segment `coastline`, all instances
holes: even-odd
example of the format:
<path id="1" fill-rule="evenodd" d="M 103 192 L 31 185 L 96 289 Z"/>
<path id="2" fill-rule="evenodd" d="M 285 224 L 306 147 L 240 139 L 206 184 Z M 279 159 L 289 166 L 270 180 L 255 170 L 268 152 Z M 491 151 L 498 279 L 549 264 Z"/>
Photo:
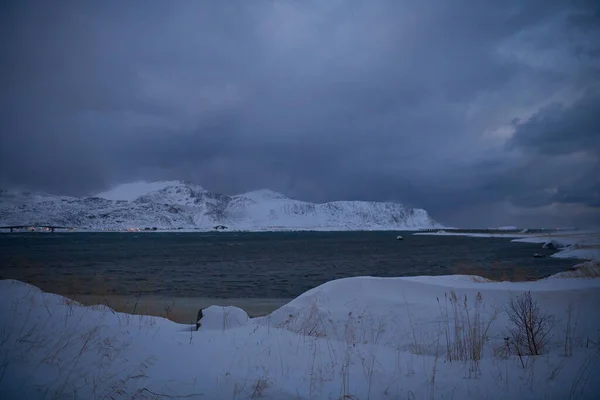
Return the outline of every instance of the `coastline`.
<path id="1" fill-rule="evenodd" d="M 556 248 L 557 252 L 550 256 L 554 258 L 567 258 L 590 261 L 593 260 L 600 261 L 600 232 L 594 230 L 586 231 L 577 231 L 559 232 L 555 231 L 543 234 L 535 233 L 469 233 L 447 232 L 442 230 L 437 232 L 421 232 L 413 233 L 413 235 L 432 236 L 456 236 L 480 238 L 505 238 L 517 243 L 531 243 L 543 245 L 550 244 Z"/>
<path id="2" fill-rule="evenodd" d="M 251 318 L 265 316 L 278 309 L 293 300 L 292 298 L 217 298 L 195 297 L 174 297 L 150 295 L 135 296 L 131 295 L 96 295 L 60 294 L 84 306 L 105 305 L 116 311 L 136 315 L 148 315 L 166 318 L 174 322 L 184 324 L 194 323 L 199 309 L 203 309 L 213 306 L 221 306 L 226 307 L 231 306 L 243 309 Z"/>

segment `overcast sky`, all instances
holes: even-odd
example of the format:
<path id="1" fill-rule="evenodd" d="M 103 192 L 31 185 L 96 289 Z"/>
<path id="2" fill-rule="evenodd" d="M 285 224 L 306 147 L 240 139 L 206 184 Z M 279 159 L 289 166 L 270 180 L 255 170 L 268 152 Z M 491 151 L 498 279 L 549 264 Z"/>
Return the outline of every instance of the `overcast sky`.
<path id="1" fill-rule="evenodd" d="M 482 227 L 504 225 L 600 225 L 600 7 L 596 1 L 375 0 L 135 1 L 3 1 L 0 6 L 0 186 L 72 195 L 94 194 L 116 184 L 138 180 L 183 179 L 226 195 L 266 187 L 303 200 L 391 200 L 426 209 L 440 222 L 452 225 Z"/>

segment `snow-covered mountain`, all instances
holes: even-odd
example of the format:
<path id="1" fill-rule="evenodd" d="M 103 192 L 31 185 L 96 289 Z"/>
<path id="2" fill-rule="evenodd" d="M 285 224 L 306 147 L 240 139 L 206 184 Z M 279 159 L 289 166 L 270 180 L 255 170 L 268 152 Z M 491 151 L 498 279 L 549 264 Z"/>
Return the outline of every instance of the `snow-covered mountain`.
<path id="1" fill-rule="evenodd" d="M 208 191 L 199 186 L 179 181 L 142 182 L 120 185 L 111 190 L 92 197 L 71 197 L 34 193 L 0 191 L 0 225 L 50 224 L 96 230 L 105 229 L 147 228 L 156 227 L 160 229 L 211 229 L 217 225 L 224 225 L 231 229 L 247 230 L 310 229 L 323 230 L 404 229 L 433 228 L 442 226 L 431 218 L 425 210 L 405 208 L 402 204 L 389 202 L 341 201 L 318 204 L 291 199 L 279 193 L 269 190 L 260 190 L 233 196 L 228 196 Z"/>

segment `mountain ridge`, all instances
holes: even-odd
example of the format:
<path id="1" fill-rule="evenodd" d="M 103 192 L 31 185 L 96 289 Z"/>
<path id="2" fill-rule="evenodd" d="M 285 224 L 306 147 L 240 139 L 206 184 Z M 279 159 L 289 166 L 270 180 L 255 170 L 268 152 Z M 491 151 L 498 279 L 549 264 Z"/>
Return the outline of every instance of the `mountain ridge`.
<path id="1" fill-rule="evenodd" d="M 401 204 L 392 202 L 338 201 L 315 203 L 293 199 L 269 189 L 261 189 L 231 196 L 224 195 L 206 190 L 200 186 L 180 181 L 161 181 L 157 182 L 136 182 L 120 185 L 111 190 L 86 197 L 57 196 L 37 193 L 0 191 L 0 225 L 52 224 L 90 230 L 118 230 L 131 228 L 184 229 L 211 229 L 217 225 L 224 225 L 231 229 L 257 231 L 270 230 L 406 230 L 443 227 L 424 210 L 407 208 Z"/>

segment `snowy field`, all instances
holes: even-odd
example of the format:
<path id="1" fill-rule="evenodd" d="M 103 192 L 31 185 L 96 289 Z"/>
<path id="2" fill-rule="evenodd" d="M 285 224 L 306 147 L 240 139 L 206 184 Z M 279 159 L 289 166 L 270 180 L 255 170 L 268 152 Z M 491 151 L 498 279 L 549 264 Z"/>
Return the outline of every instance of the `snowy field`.
<path id="1" fill-rule="evenodd" d="M 600 393 L 600 317 L 597 309 L 600 302 L 600 279 L 555 277 L 534 282 L 491 282 L 477 276 L 452 276 L 399 278 L 356 277 L 332 281 L 310 290 L 266 317 L 249 319 L 243 310 L 232 307 L 212 307 L 205 309 L 201 327 L 178 324 L 162 318 L 117 313 L 104 306 L 85 307 L 63 297 L 46 293 L 20 281 L 0 280 L 3 301 L 0 306 L 0 399 L 151 399 L 174 398 L 201 399 L 513 399 L 593 399 Z M 532 306 L 537 306 L 541 330 L 539 355 L 533 356 L 519 334 L 506 311 L 511 299 L 522 299 L 531 292 Z"/>

